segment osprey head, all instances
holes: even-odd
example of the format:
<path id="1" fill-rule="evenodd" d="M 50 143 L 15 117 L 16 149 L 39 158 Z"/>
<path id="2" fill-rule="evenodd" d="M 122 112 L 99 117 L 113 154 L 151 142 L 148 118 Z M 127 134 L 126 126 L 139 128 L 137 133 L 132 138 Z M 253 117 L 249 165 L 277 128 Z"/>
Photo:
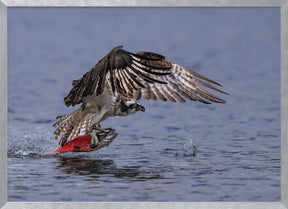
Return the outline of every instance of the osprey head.
<path id="1" fill-rule="evenodd" d="M 144 106 L 142 106 L 139 102 L 135 101 L 122 101 L 121 104 L 121 110 L 123 113 L 132 114 L 137 113 L 135 112 L 141 111 L 145 112 L 145 110 Z"/>

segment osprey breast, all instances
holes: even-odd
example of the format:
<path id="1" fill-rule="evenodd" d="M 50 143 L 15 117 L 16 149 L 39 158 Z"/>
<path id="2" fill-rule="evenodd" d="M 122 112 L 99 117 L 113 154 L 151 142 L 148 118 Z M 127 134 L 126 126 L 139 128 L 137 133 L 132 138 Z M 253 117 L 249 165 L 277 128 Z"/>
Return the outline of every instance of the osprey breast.
<path id="1" fill-rule="evenodd" d="M 83 99 L 84 106 L 85 110 L 86 110 L 97 113 L 98 112 L 103 111 L 104 108 L 106 110 L 104 111 L 109 111 L 113 106 L 114 102 L 115 104 L 116 98 L 112 93 L 111 90 L 106 87 L 105 87 L 102 94 L 97 96 L 96 93 L 93 94 L 84 98 Z"/>

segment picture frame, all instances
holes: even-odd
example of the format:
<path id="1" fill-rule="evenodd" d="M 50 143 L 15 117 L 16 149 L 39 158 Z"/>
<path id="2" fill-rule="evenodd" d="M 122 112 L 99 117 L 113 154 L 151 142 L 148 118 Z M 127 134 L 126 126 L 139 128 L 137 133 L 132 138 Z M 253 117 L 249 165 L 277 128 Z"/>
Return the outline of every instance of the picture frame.
<path id="1" fill-rule="evenodd" d="M 201 209 L 199 208 L 246 209 L 250 208 L 257 209 L 281 209 L 288 208 L 288 135 L 287 131 L 288 123 L 288 107 L 287 103 L 288 83 L 288 23 L 288 0 L 236 0 L 232 1 L 218 0 L 207 0 L 203 1 L 189 0 L 170 1 L 164 0 L 159 0 L 155 1 L 151 0 L 142 1 L 124 0 L 80 0 L 76 1 L 70 0 L 61 1 L 51 0 L 0 0 L 0 93 L 0 138 L 1 142 L 0 151 L 0 208 L 5 209 L 18 209 L 48 208 L 46 209 L 83 208 L 87 209 L 94 208 L 150 208 L 194 208 Z M 94 7 L 185 7 L 281 7 L 281 201 L 279 202 L 186 202 L 7 202 L 7 57 L 7 7 L 86 7 Z"/>

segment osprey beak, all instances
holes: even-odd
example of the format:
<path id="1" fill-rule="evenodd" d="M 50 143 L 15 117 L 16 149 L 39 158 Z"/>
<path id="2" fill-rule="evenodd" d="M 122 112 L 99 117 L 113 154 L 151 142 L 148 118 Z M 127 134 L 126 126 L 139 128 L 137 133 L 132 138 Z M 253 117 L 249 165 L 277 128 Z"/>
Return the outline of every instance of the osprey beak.
<path id="1" fill-rule="evenodd" d="M 140 104 L 140 109 L 138 110 L 145 112 L 145 107 L 141 105 Z"/>

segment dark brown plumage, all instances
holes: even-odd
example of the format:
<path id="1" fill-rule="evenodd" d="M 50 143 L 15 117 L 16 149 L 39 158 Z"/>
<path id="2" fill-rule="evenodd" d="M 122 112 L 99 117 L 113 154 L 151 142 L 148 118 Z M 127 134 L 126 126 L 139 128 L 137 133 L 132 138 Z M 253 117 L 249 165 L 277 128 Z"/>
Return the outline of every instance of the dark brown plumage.
<path id="1" fill-rule="evenodd" d="M 177 101 L 183 102 L 186 100 L 183 97 L 187 98 L 191 100 L 196 100 L 205 103 L 215 102 L 224 103 L 225 101 L 200 87 L 199 84 L 203 86 L 222 93 L 228 94 L 211 85 L 212 84 L 220 86 L 220 84 L 197 73 L 166 60 L 164 56 L 155 53 L 142 51 L 136 54 L 123 50 L 121 45 L 113 49 L 103 58 L 88 72 L 80 79 L 72 82 L 73 87 L 64 100 L 67 106 L 74 105 L 81 103 L 83 98 L 93 94 L 95 92 L 97 96 L 102 94 L 106 81 L 108 81 L 113 93 L 117 92 L 117 94 L 127 98 L 133 98 L 138 100 L 142 97 L 146 99 L 151 99 L 155 100 L 158 98 L 164 101 L 170 100 L 174 102 Z"/>

